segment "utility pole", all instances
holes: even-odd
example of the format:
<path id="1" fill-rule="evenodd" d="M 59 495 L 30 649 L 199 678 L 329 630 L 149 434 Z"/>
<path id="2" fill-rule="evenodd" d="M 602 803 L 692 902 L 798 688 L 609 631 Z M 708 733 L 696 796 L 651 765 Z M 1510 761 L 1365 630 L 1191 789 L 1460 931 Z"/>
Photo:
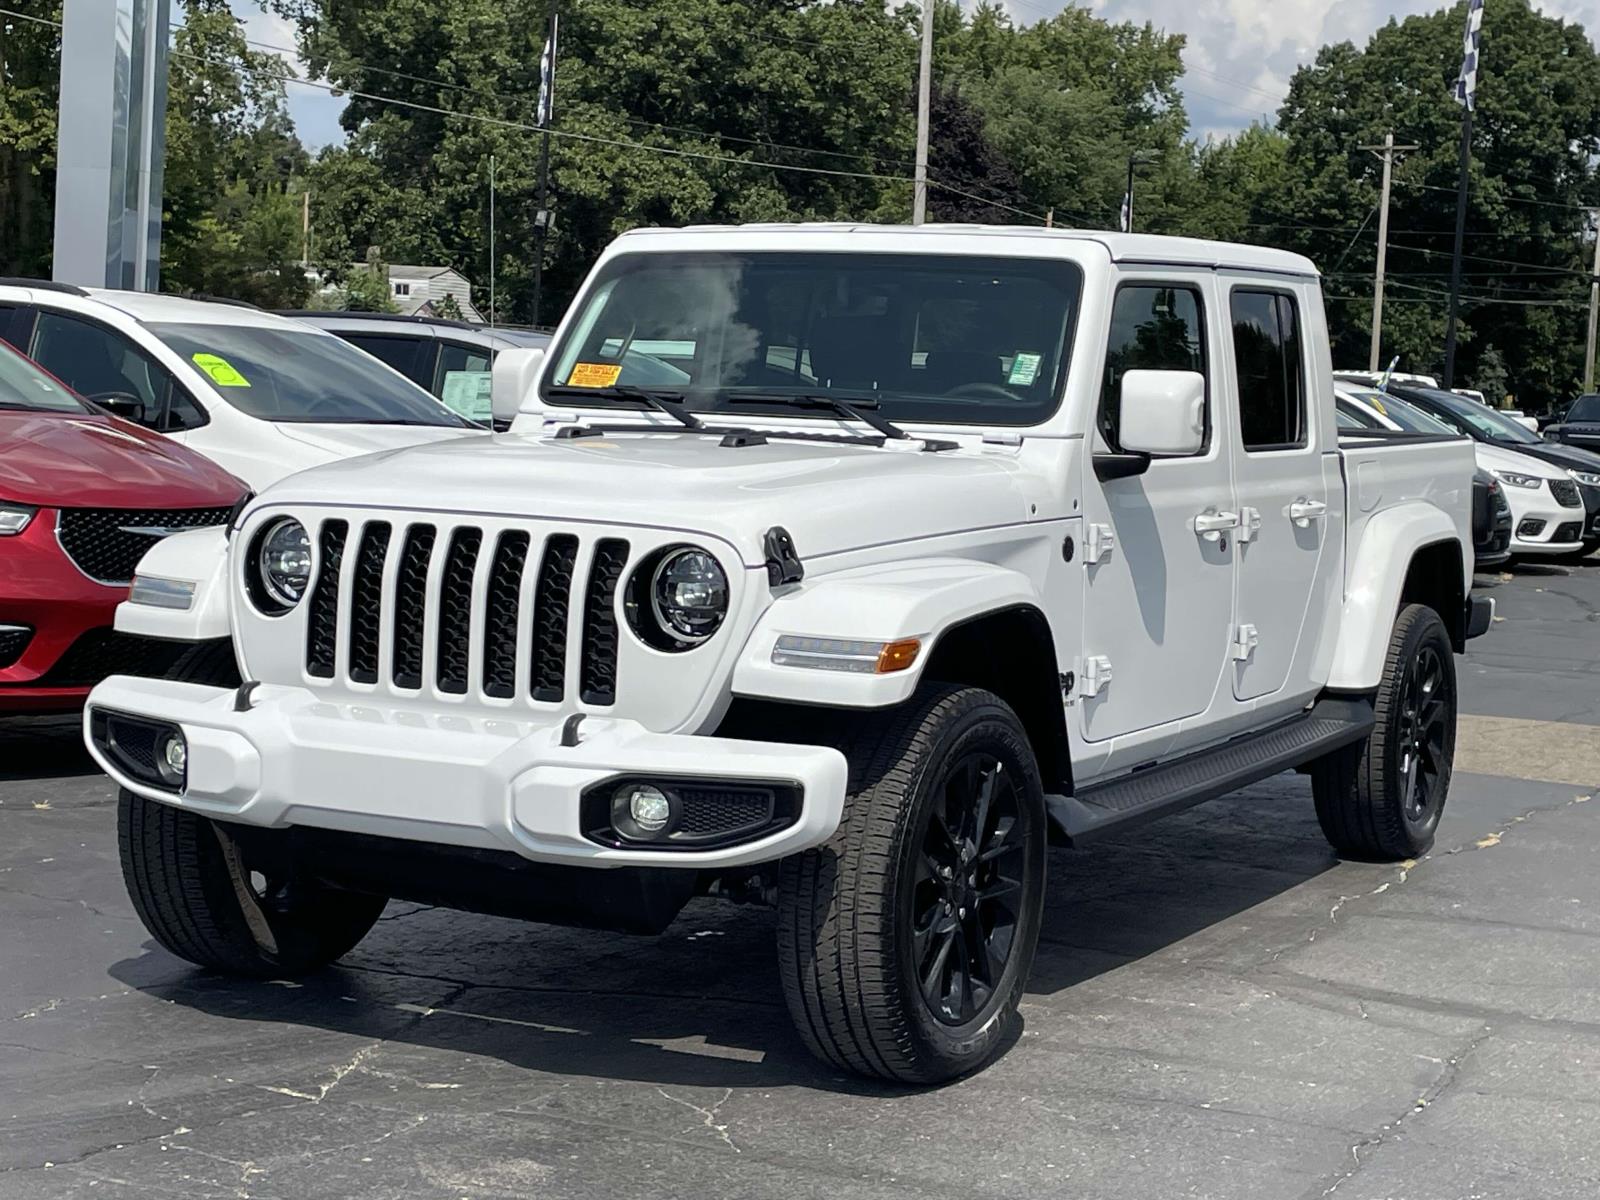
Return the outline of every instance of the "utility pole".
<path id="1" fill-rule="evenodd" d="M 532 292 L 532 323 L 539 326 L 544 252 L 551 224 L 551 216 L 548 206 L 550 135 L 549 127 L 552 122 L 558 35 L 558 0 L 550 0 L 547 16 L 547 36 L 541 61 L 541 80 L 536 122 L 543 132 L 538 163 L 537 206 L 535 217 L 535 236 L 536 246 Z"/>
<path id="2" fill-rule="evenodd" d="M 1385 280 L 1392 170 L 1395 154 L 1419 150 L 1416 145 L 1396 146 L 1393 132 L 1386 134 L 1383 146 L 1364 146 L 1359 148 L 1379 156 L 1383 163 L 1379 226 L 1369 370 L 1376 372 L 1379 368 Z"/>
<path id="3" fill-rule="evenodd" d="M 927 176 L 931 106 L 931 68 L 934 22 L 935 0 L 922 0 L 922 16 L 918 92 L 918 107 L 914 175 L 913 225 L 923 224 L 926 218 L 928 183 Z"/>
<path id="4" fill-rule="evenodd" d="M 496 158 L 492 153 L 489 158 L 489 323 L 492 329 L 496 324 L 496 265 L 497 251 L 496 228 Z"/>
<path id="5" fill-rule="evenodd" d="M 1600 323 L 1600 209 L 1588 209 L 1588 214 L 1595 233 L 1595 254 L 1591 285 L 1583 390 L 1585 394 L 1593 393 L 1594 388 L 1597 330 Z"/>
<path id="6" fill-rule="evenodd" d="M 1134 233 L 1134 192 L 1137 167 L 1149 163 L 1152 155 L 1148 152 L 1142 151 L 1130 154 L 1128 158 L 1127 185 L 1121 216 L 1122 232 Z"/>
<path id="7" fill-rule="evenodd" d="M 302 217 L 302 258 L 301 265 L 303 270 L 309 269 L 310 241 L 310 192 L 309 187 L 303 194 Z"/>

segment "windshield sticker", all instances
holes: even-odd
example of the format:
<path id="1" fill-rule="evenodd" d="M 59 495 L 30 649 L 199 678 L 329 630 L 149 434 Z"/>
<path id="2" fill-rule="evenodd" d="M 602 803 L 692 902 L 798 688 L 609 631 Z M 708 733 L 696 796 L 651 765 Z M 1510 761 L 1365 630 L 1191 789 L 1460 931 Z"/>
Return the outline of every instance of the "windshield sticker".
<path id="1" fill-rule="evenodd" d="M 446 406 L 459 415 L 469 420 L 481 423 L 488 423 L 492 420 L 491 371 L 447 371 L 444 377 L 441 399 Z"/>
<path id="2" fill-rule="evenodd" d="M 581 362 L 574 366 L 566 382 L 568 386 L 591 388 L 608 388 L 616 384 L 620 376 L 622 368 L 620 364 L 587 363 Z"/>
<path id="3" fill-rule="evenodd" d="M 213 384 L 222 387 L 249 388 L 251 384 L 232 364 L 220 356 L 208 353 L 196 353 L 191 356 L 196 365 L 207 374 Z"/>
<path id="4" fill-rule="evenodd" d="M 1031 386 L 1037 377 L 1042 363 L 1042 354 L 1018 352 L 1014 357 L 1008 377 L 1008 383 L 1014 386 Z"/>

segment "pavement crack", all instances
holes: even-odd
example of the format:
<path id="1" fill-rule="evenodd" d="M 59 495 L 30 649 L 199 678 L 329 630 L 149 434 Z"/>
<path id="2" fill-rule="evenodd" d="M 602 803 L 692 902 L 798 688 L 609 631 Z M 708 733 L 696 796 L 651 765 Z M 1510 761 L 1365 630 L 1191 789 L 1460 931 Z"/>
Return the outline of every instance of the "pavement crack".
<path id="1" fill-rule="evenodd" d="M 734 1090 L 730 1087 L 724 1089 L 723 1097 L 709 1108 L 698 1105 L 674 1095 L 661 1087 L 657 1087 L 658 1093 L 668 1100 L 692 1110 L 702 1117 L 704 1126 L 713 1131 L 736 1153 L 743 1153 L 730 1137 L 728 1123 L 718 1124 L 716 1119 L 722 1107 L 732 1096 Z"/>
<path id="2" fill-rule="evenodd" d="M 1364 1159 L 1363 1151 L 1375 1152 L 1399 1133 L 1407 1121 L 1426 1110 L 1454 1086 L 1458 1080 L 1464 1063 L 1492 1034 L 1492 1027 L 1485 1023 L 1464 1046 L 1442 1064 L 1440 1074 L 1412 1106 L 1378 1129 L 1350 1145 L 1348 1151 L 1353 1163 L 1316 1196 L 1323 1198 L 1332 1196 L 1359 1173 L 1372 1158 L 1371 1152 Z"/>

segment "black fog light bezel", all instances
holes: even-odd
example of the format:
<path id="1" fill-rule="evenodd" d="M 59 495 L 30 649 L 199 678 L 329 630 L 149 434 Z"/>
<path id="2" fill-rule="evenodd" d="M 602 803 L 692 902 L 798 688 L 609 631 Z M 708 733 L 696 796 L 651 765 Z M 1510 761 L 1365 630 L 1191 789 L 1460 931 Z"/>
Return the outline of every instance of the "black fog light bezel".
<path id="1" fill-rule="evenodd" d="M 1520 538 L 1529 538 L 1536 537 L 1543 533 L 1548 524 L 1546 521 L 1534 518 L 1524 518 L 1517 526 L 1516 535 Z"/>
<path id="2" fill-rule="evenodd" d="M 176 737 L 187 748 L 187 739 L 179 724 L 132 715 L 115 710 L 96 707 L 90 712 L 90 736 L 96 748 L 121 772 L 141 784 L 174 795 L 182 795 L 187 789 L 187 764 L 174 778 L 163 754 L 166 743 Z"/>
<path id="3" fill-rule="evenodd" d="M 803 789 L 793 782 L 705 777 L 668 777 L 634 774 L 611 777 L 586 788 L 580 798 L 580 827 L 586 840 L 613 849 L 695 852 L 725 848 L 758 841 L 797 823 L 802 809 Z M 738 793 L 765 801 L 763 815 L 734 828 L 708 834 L 697 833 L 685 828 L 693 805 L 706 803 L 703 792 Z M 638 828 L 626 814 L 619 815 L 619 795 L 623 789 L 643 785 L 657 788 L 668 798 L 669 820 L 661 831 L 653 833 Z"/>

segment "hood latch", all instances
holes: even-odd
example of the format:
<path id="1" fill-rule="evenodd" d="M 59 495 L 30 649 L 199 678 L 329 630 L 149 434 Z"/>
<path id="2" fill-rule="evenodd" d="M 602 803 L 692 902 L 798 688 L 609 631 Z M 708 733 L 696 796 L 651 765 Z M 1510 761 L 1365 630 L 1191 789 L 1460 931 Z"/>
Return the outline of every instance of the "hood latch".
<path id="1" fill-rule="evenodd" d="M 767 531 L 764 537 L 765 563 L 771 588 L 802 582 L 804 576 L 804 566 L 797 553 L 791 535 L 782 526 L 774 526 Z"/>

